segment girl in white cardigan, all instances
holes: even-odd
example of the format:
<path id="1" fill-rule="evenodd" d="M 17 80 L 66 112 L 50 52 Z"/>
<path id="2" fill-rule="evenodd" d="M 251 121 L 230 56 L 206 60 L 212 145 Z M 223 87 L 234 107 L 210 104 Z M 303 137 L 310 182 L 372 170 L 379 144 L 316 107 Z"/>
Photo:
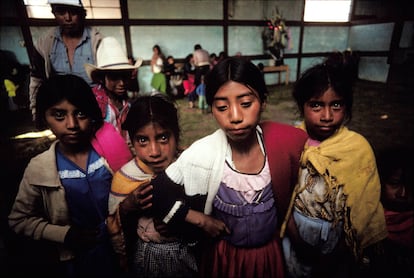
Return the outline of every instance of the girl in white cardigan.
<path id="1" fill-rule="evenodd" d="M 206 96 L 214 117 L 220 127 L 217 131 L 195 142 L 173 163 L 162 173 L 152 180 L 153 190 L 152 212 L 162 217 L 163 221 L 172 227 L 185 233 L 184 221 L 188 221 L 216 238 L 197 247 L 202 255 L 199 276 L 236 277 L 284 277 L 283 259 L 277 230 L 280 222 L 279 213 L 283 214 L 283 201 L 289 198 L 289 188 L 293 188 L 298 170 L 299 157 L 306 138 L 306 133 L 294 127 L 275 123 L 263 124 L 260 120 L 267 94 L 267 89 L 259 69 L 252 63 L 241 58 L 229 58 L 216 65 L 206 77 Z M 226 224 L 213 232 L 198 215 L 194 215 L 192 209 L 214 216 Z M 288 194 L 282 194 L 285 189 Z"/>

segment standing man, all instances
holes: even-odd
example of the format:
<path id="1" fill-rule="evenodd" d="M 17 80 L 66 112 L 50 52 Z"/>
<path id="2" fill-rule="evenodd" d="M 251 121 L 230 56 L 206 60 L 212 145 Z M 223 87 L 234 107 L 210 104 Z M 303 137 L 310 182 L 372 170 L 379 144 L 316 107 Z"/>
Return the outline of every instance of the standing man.
<path id="1" fill-rule="evenodd" d="M 208 51 L 207 51 L 203 49 L 202 48 L 200 44 L 195 44 L 194 47 L 193 57 L 195 66 L 195 86 L 197 87 L 201 82 L 201 75 L 205 75 L 209 72 L 210 68 L 210 57 Z"/>
<path id="2" fill-rule="evenodd" d="M 31 72 L 29 93 L 30 99 L 30 107 L 34 120 L 36 116 L 36 110 L 35 112 L 37 90 L 42 83 L 51 76 L 57 74 L 73 74 L 81 77 L 92 86 L 92 83 L 85 72 L 84 63 L 96 64 L 96 51 L 99 43 L 103 36 L 96 28 L 85 26 L 86 11 L 83 6 L 81 0 L 49 0 L 48 2 L 51 6 L 51 10 L 55 17 L 58 26 L 52 28 L 37 40 L 33 53 L 33 63 Z"/>

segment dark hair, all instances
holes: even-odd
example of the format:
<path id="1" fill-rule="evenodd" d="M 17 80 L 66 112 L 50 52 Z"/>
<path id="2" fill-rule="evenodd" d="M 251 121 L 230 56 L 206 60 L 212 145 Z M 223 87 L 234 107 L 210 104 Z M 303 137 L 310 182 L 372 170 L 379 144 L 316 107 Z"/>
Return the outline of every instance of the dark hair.
<path id="1" fill-rule="evenodd" d="M 157 44 L 153 46 L 152 49 L 157 49 L 158 53 L 161 54 L 162 54 L 162 52 L 160 46 Z"/>
<path id="2" fill-rule="evenodd" d="M 225 51 L 221 51 L 220 53 L 219 51 L 219 56 L 217 56 L 221 59 L 224 59 L 228 57 L 227 53 Z"/>
<path id="3" fill-rule="evenodd" d="M 232 81 L 240 83 L 250 88 L 256 90 L 262 103 L 266 101 L 268 92 L 263 76 L 259 69 L 252 63 L 245 58 L 237 57 L 230 57 L 221 61 L 216 65 L 212 69 L 205 77 L 206 91 L 206 97 L 207 103 L 211 106 L 213 103 L 214 97 L 219 88 L 227 82 Z"/>
<path id="4" fill-rule="evenodd" d="M 396 211 L 404 211 L 413 209 L 413 204 L 412 202 L 414 186 L 414 175 L 412 169 L 412 158 L 414 154 L 414 150 L 412 147 L 408 147 L 395 145 L 395 146 L 385 148 L 377 152 L 376 156 L 377 166 L 381 184 L 381 201 L 384 207 L 385 208 Z M 396 201 L 388 199 L 385 194 L 386 184 L 398 185 L 404 187 L 407 200 L 407 202 Z M 401 171 L 400 176 L 395 178 L 396 171 Z"/>
<path id="5" fill-rule="evenodd" d="M 126 119 L 122 125 L 122 129 L 127 130 L 132 141 L 137 131 L 149 123 L 157 123 L 163 128 L 172 130 L 178 146 L 180 137 L 180 132 L 177 108 L 174 103 L 161 94 L 157 94 L 150 96 L 140 96 L 132 103 L 127 115 Z"/>
<path id="6" fill-rule="evenodd" d="M 322 63 L 315 65 L 304 72 L 296 83 L 293 90 L 293 97 L 295 100 L 301 116 L 303 117 L 304 113 L 304 105 L 310 98 L 321 95 L 330 87 L 340 96 L 344 99 L 346 112 L 345 122 L 349 122 L 352 118 L 353 93 L 352 89 L 354 78 L 353 73 L 349 71 L 349 64 L 347 58 L 350 58 L 344 55 L 340 52 L 334 52 Z"/>
<path id="7" fill-rule="evenodd" d="M 406 147 L 395 146 L 382 149 L 378 151 L 376 156 L 377 160 L 377 167 L 381 182 L 382 185 L 390 178 L 394 170 L 400 169 L 403 171 L 402 180 L 406 186 L 414 187 L 413 183 L 414 179 L 414 176 L 412 172 L 412 163 L 411 163 L 414 153 L 414 149 L 411 147 Z"/>
<path id="8" fill-rule="evenodd" d="M 38 90 L 36 98 L 36 127 L 41 130 L 42 129 L 47 128 L 45 114 L 48 109 L 54 105 L 64 100 L 66 100 L 84 112 L 92 121 L 96 130 L 100 128 L 104 122 L 101 111 L 91 88 L 87 82 L 80 77 L 69 74 L 64 75 L 54 75 L 52 76 L 41 84 Z"/>
<path id="9" fill-rule="evenodd" d="M 303 117 L 304 105 L 310 98 L 322 95 L 330 87 L 340 96 L 344 99 L 346 115 L 345 122 L 349 122 L 352 118 L 352 113 L 353 95 L 352 88 L 354 76 L 349 70 L 349 57 L 340 52 L 333 52 L 326 58 L 324 62 L 316 65 L 310 68 L 303 73 L 295 84 L 292 95 L 296 102 L 301 116 Z"/>

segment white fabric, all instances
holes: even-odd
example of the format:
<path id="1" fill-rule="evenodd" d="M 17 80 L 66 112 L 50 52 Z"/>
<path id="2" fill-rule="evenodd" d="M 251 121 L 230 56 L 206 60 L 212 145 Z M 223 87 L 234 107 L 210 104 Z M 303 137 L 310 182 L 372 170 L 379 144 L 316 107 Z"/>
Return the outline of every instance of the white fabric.
<path id="1" fill-rule="evenodd" d="M 97 50 L 97 57 L 96 66 L 88 63 L 84 64 L 85 70 L 89 78 L 92 79 L 92 75 L 94 71 L 111 70 L 132 70 L 136 69 L 140 67 L 142 63 L 142 58 L 137 58 L 136 64 L 132 65 L 130 64 L 126 55 L 122 47 L 118 41 L 113 37 L 106 37 L 102 39 Z"/>
<path id="2" fill-rule="evenodd" d="M 178 184 L 184 185 L 185 192 L 189 197 L 198 194 L 207 195 L 206 203 L 204 208 L 204 212 L 209 215 L 212 211 L 212 202 L 217 192 L 224 173 L 225 157 L 230 147 L 227 141 L 227 137 L 223 130 L 219 129 L 213 133 L 196 141 L 180 155 L 180 157 L 166 169 L 166 173 L 172 181 Z M 262 133 L 261 129 L 258 125 L 257 130 Z"/>
<path id="3" fill-rule="evenodd" d="M 79 7 L 83 7 L 81 0 L 48 0 L 48 4 L 53 5 L 51 4 L 62 5 L 66 5 Z"/>
<path id="4" fill-rule="evenodd" d="M 160 73 L 162 71 L 163 67 L 163 62 L 161 58 L 159 57 L 158 57 L 155 64 L 153 66 L 153 72 L 156 73 Z"/>

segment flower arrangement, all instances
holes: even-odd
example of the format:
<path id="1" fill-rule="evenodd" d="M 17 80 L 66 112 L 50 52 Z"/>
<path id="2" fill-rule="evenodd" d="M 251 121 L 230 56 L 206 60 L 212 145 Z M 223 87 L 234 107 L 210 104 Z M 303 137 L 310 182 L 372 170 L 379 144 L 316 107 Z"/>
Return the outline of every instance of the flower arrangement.
<path id="1" fill-rule="evenodd" d="M 282 16 L 279 12 L 278 8 L 276 8 L 276 13 L 274 17 L 270 19 L 266 19 L 266 25 L 263 30 L 262 37 L 265 51 L 268 51 L 269 53 L 275 61 L 277 65 L 283 65 L 283 58 L 284 50 L 288 45 L 290 37 L 289 38 L 288 29 Z"/>

